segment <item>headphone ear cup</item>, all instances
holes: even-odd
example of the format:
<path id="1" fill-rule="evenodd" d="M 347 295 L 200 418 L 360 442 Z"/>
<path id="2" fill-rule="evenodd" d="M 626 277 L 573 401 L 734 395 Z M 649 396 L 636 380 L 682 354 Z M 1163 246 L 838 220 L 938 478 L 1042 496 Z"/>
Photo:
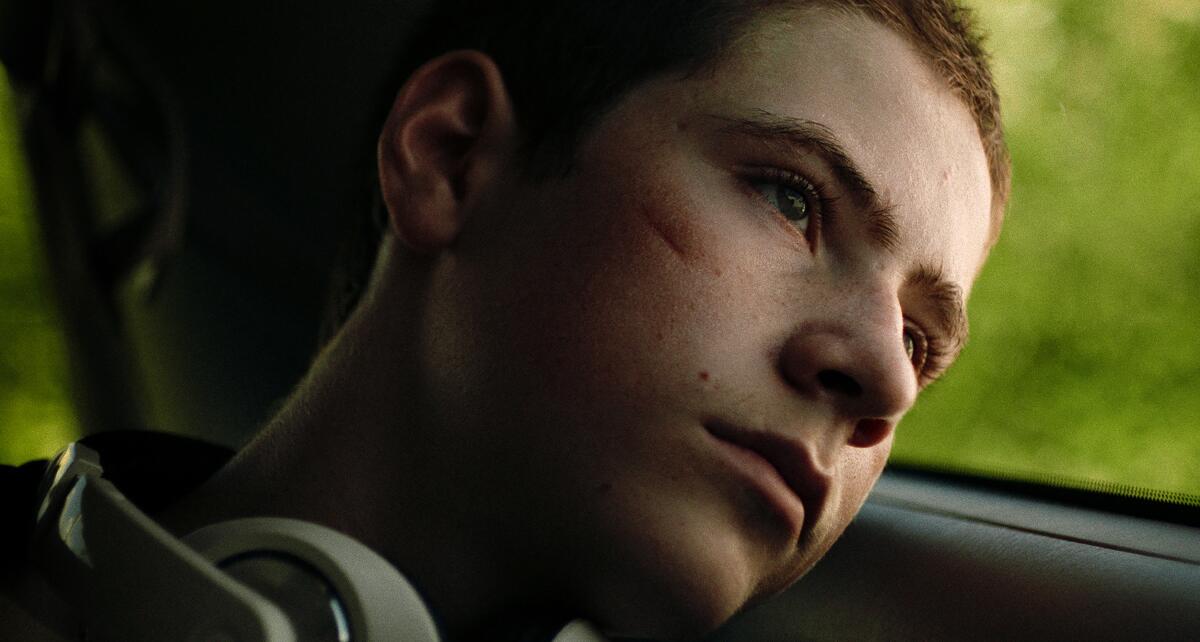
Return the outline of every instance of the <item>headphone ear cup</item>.
<path id="1" fill-rule="evenodd" d="M 415 589 L 387 560 L 349 536 L 316 524 L 285 518 L 246 518 L 219 523 L 201 529 L 183 538 L 184 542 L 227 573 L 277 605 L 289 617 L 300 639 L 436 642 L 440 639 L 432 616 Z"/>

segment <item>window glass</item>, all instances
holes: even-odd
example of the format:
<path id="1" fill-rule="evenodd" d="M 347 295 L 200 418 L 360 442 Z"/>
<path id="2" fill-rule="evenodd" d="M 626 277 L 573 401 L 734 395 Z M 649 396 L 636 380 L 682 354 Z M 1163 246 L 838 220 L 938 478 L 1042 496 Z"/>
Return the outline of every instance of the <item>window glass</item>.
<path id="1" fill-rule="evenodd" d="M 1135 0 L 1104 2 L 1081 0 L 1003 2 L 973 2 L 990 39 L 1014 165 L 1013 194 L 1004 231 L 971 299 L 972 338 L 960 361 L 943 380 L 928 391 L 899 429 L 894 460 L 1041 480 L 1057 478 L 1200 495 L 1200 3 L 1188 0 Z"/>
<path id="2" fill-rule="evenodd" d="M 1192 0 L 975 0 L 971 2 L 989 33 L 1015 168 L 1013 196 L 1002 238 L 971 299 L 972 339 L 960 362 L 922 398 L 900 429 L 893 459 L 906 463 L 1037 480 L 1056 478 L 1200 496 L 1200 199 L 1200 4 Z M 28 180 L 18 153 L 13 109 L 6 83 L 0 77 L 0 436 L 0 463 L 48 455 L 78 432 L 66 395 L 63 345 L 39 275 Z"/>
<path id="3" fill-rule="evenodd" d="M 77 435 L 78 430 L 66 395 L 64 350 L 59 328 L 48 303 L 32 213 L 32 195 L 18 141 L 14 109 L 6 77 L 0 66 L 0 463 L 17 463 L 52 454 Z"/>

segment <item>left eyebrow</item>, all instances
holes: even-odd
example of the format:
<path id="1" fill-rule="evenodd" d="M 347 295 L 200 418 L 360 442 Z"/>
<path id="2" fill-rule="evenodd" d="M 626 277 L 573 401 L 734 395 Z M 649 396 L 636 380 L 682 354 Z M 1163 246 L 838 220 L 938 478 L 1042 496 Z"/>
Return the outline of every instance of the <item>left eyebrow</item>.
<path id="1" fill-rule="evenodd" d="M 756 110 L 749 115 L 735 118 L 712 115 L 708 117 L 722 123 L 721 131 L 754 138 L 769 146 L 785 146 L 789 152 L 800 155 L 807 151 L 815 151 L 823 158 L 844 190 L 851 194 L 865 213 L 868 235 L 874 244 L 887 251 L 895 250 L 899 241 L 898 227 L 893 211 L 893 205 L 883 200 L 873 185 L 852 160 L 831 130 L 823 124 L 805 119 L 783 116 L 764 110 Z"/>
<path id="2" fill-rule="evenodd" d="M 948 357 L 952 358 L 960 352 L 967 340 L 969 332 L 968 321 L 962 289 L 957 285 L 944 277 L 942 270 L 926 265 L 920 265 L 907 279 L 907 284 L 920 290 L 932 305 L 935 321 L 946 337 L 948 345 L 945 352 Z"/>

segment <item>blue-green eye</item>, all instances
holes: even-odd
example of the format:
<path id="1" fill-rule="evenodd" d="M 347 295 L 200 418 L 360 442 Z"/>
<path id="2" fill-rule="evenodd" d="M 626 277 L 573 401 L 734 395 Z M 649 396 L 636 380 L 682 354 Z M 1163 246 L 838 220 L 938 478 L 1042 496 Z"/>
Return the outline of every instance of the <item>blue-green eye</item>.
<path id="1" fill-rule="evenodd" d="M 923 371 L 930 352 L 929 340 L 920 329 L 910 326 L 906 326 L 903 331 L 902 336 L 903 345 L 906 355 L 915 368 L 919 373 Z"/>
<path id="2" fill-rule="evenodd" d="M 807 230 L 813 205 L 813 196 L 804 190 L 794 188 L 784 184 L 773 182 L 761 182 L 755 186 L 763 197 L 786 218 L 802 232 Z"/>

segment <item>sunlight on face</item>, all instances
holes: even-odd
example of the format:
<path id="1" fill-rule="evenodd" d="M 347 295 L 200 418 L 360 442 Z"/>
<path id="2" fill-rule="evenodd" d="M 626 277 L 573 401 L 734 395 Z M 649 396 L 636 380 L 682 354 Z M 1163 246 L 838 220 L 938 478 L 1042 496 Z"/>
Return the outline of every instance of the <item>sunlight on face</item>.
<path id="1" fill-rule="evenodd" d="M 991 199 L 986 159 L 970 113 L 899 36 L 864 18 L 819 11 L 766 18 L 712 73 L 656 79 L 633 91 L 599 122 L 580 148 L 575 171 L 565 178 L 522 186 L 502 203 L 482 203 L 434 290 L 429 325 L 440 333 L 424 358 L 432 367 L 429 405 L 491 458 L 478 473 L 494 491 L 477 508 L 505 525 L 491 534 L 505 551 L 529 551 L 529 567 L 573 591 L 555 597 L 615 632 L 657 635 L 690 634 L 716 626 L 748 602 L 783 589 L 820 558 L 855 514 L 885 463 L 894 428 L 924 384 L 952 360 L 965 330 L 962 304 L 984 254 Z"/>

